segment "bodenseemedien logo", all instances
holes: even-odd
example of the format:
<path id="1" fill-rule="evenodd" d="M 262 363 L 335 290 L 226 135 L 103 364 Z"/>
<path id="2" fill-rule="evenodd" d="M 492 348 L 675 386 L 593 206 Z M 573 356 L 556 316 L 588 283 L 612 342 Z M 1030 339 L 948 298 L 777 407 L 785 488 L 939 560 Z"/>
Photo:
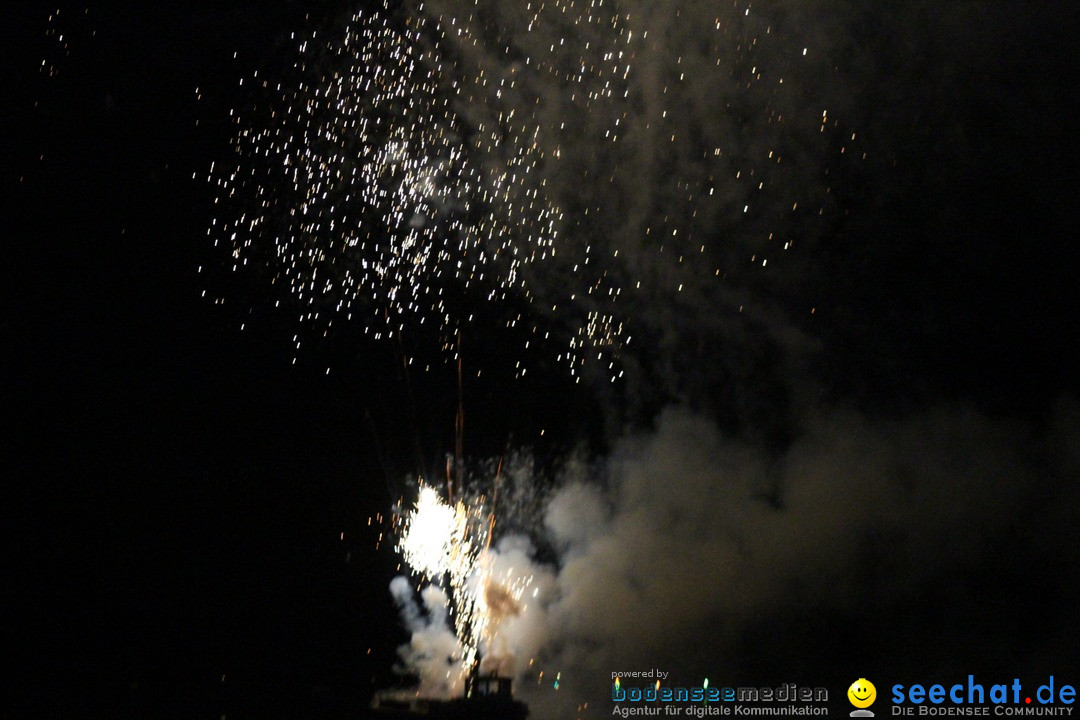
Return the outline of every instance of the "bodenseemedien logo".
<path id="1" fill-rule="evenodd" d="M 860 678 L 849 686 L 847 693 L 848 700 L 856 709 L 849 713 L 851 717 L 874 717 L 874 713 L 868 709 L 874 702 L 876 698 L 876 689 L 873 683 L 864 678 Z"/>
<path id="2" fill-rule="evenodd" d="M 670 678 L 667 672 L 649 670 L 641 672 L 612 672 L 612 714 L 622 717 L 663 715 L 668 718 L 738 716 L 828 716 L 828 690 L 822 687 L 804 687 L 792 682 L 783 683 L 777 686 L 752 687 L 710 683 L 708 677 L 699 683 L 685 685 Z M 624 677 L 652 680 L 643 685 L 639 681 L 623 684 Z"/>

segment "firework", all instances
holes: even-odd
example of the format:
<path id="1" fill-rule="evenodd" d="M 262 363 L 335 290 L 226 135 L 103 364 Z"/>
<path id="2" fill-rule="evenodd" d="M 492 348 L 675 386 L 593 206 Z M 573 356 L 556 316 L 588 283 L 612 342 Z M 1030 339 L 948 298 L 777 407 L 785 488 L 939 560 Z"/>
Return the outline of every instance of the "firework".
<path id="1" fill-rule="evenodd" d="M 210 180 L 220 188 L 218 202 L 228 210 L 212 223 L 211 236 L 231 248 L 234 271 L 250 263 L 269 270 L 271 283 L 282 286 L 298 301 L 302 320 L 316 320 L 326 313 L 359 320 L 367 332 L 378 336 L 399 334 L 405 326 L 436 326 L 445 349 L 462 322 L 460 296 L 498 302 L 511 293 L 528 299 L 530 292 L 522 273 L 523 266 L 555 256 L 560 213 L 531 183 L 535 149 L 491 123 L 465 121 L 456 111 L 454 70 L 441 45 L 442 29 L 421 14 L 404 16 L 386 8 L 354 15 L 343 36 L 316 45 L 314 38 L 301 43 L 297 71 L 303 79 L 288 89 L 277 84 L 264 126 L 248 126 L 238 117 L 234 162 L 213 168 Z M 322 74 L 309 72 L 309 63 L 331 68 Z"/>
<path id="2" fill-rule="evenodd" d="M 469 531 L 469 515 L 461 502 L 453 507 L 443 501 L 434 488 L 421 484 L 418 499 L 414 508 L 405 519 L 403 532 L 398 548 L 406 562 L 416 571 L 433 580 L 441 578 L 447 572 L 454 578 L 464 580 L 475 563 L 476 554 Z"/>
<path id="3" fill-rule="evenodd" d="M 485 7 L 463 0 L 379 4 L 354 15 L 342 32 L 301 38 L 291 82 L 249 78 L 261 97 L 254 107 L 235 112 L 234 156 L 211 169 L 219 211 L 208 232 L 229 253 L 233 270 L 256 269 L 292 298 L 301 322 L 330 327 L 339 318 L 380 339 L 406 332 L 435 338 L 449 357 L 456 357 L 455 334 L 473 319 L 479 305 L 523 332 L 525 349 L 544 345 L 579 378 L 587 364 L 617 378 L 617 360 L 638 327 L 654 335 L 676 319 L 657 308 L 678 307 L 690 296 L 737 313 L 745 301 L 732 288 L 774 268 L 788 251 L 811 240 L 807 223 L 831 208 L 830 157 L 851 157 L 855 138 L 828 109 L 807 110 L 798 94 L 800 76 L 813 69 L 814 52 L 792 28 L 778 27 L 749 6 L 681 8 L 670 18 L 647 2 L 582 0 Z"/>
<path id="4" fill-rule="evenodd" d="M 398 519 L 399 540 L 396 548 L 407 565 L 431 586 L 446 586 L 444 596 L 457 640 L 458 675 L 462 678 L 479 662 L 482 653 L 498 664 L 507 652 L 498 642 L 498 628 L 504 619 L 521 615 L 528 609 L 522 598 L 532 579 L 530 575 L 518 573 L 513 567 L 502 567 L 496 552 L 490 546 L 493 516 L 484 506 L 483 499 L 448 503 L 433 487 L 420 482 L 416 503 Z"/>

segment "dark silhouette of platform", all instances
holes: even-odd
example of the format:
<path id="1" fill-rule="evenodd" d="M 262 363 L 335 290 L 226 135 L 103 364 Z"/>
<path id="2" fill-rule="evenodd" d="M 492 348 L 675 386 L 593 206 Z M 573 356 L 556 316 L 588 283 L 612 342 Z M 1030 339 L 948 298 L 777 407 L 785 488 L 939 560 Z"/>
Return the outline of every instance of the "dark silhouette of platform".
<path id="1" fill-rule="evenodd" d="M 514 699 L 512 693 L 512 682 L 510 678 L 493 675 L 483 676 L 472 674 L 467 680 L 465 697 L 446 700 L 430 699 L 417 696 L 405 698 L 400 695 L 376 694 L 371 706 L 373 718 L 428 718 L 432 720 L 526 720 L 529 708 L 523 703 Z"/>

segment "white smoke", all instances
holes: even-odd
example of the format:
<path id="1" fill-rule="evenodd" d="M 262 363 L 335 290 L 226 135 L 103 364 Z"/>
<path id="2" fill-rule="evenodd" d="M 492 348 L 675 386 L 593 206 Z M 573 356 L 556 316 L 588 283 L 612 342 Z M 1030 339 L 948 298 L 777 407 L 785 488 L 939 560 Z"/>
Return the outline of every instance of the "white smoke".
<path id="1" fill-rule="evenodd" d="M 974 628 L 956 625 L 955 614 L 972 624 L 1006 622 L 978 632 L 980 655 L 1005 661 L 1029 641 L 1007 632 L 1012 615 L 982 595 L 1001 573 L 1013 572 L 1016 556 L 1040 561 L 1052 586 L 1059 577 L 1057 568 L 1076 567 L 1078 412 L 1065 406 L 1050 433 L 1038 434 L 1027 425 L 992 420 L 970 409 L 943 408 L 898 420 L 875 420 L 851 411 L 824 412 L 806 423 L 802 436 L 777 456 L 724 436 L 709 419 L 675 408 L 662 413 L 653 431 L 625 437 L 608 458 L 606 486 L 571 480 L 552 495 L 545 512 L 546 538 L 559 553 L 555 567 L 537 562 L 528 540 L 506 537 L 493 553 L 498 567 L 534 578 L 519 611 L 501 616 L 484 651 L 485 668 L 516 676 L 516 693 L 528 701 L 534 718 L 587 717 L 586 702 L 602 715 L 611 671 L 661 668 L 689 680 L 712 676 L 756 681 L 746 671 L 822 672 L 814 663 L 833 659 L 820 648 L 835 647 L 840 660 L 850 647 L 835 621 L 860 629 L 879 627 L 948 600 L 949 611 L 941 618 L 932 613 L 907 641 L 962 649 L 970 657 Z M 1045 599 L 1045 622 L 1058 622 L 1078 600 L 1074 584 L 1057 584 L 1073 590 Z M 1070 656 L 1053 633 L 1067 630 L 1055 626 L 1042 649 L 1060 661 Z M 412 623 L 424 638 L 431 625 Z M 774 633 L 784 638 L 783 645 L 768 644 Z M 411 648 L 424 645 L 415 632 Z"/>
<path id="2" fill-rule="evenodd" d="M 399 655 L 405 671 L 416 674 L 419 680 L 418 692 L 425 697 L 443 699 L 462 695 L 464 687 L 464 677 L 461 667 L 461 650 L 457 636 L 449 624 L 448 611 L 448 599 L 441 589 L 433 585 L 427 585 L 420 594 L 423 607 L 417 605 L 411 583 L 406 577 L 398 576 L 391 583 L 391 592 L 400 609 L 402 617 L 411 635 L 410 643 L 399 648 Z"/>
<path id="3" fill-rule="evenodd" d="M 667 409 L 648 432 L 631 433 L 615 444 L 598 482 L 568 472 L 543 507 L 542 541 L 556 552 L 553 563 L 540 563 L 527 540 L 503 538 L 493 557 L 532 580 L 528 609 L 504 614 L 485 652 L 489 668 L 509 672 L 537 718 L 601 716 L 611 671 L 662 668 L 690 681 L 709 676 L 754 682 L 805 679 L 849 661 L 851 651 L 885 655 L 902 636 L 908 664 L 958 670 L 967 657 L 1015 673 L 1018 665 L 1056 662 L 1060 673 L 1078 663 L 1062 638 L 1075 636 L 1077 548 L 1077 411 L 1064 406 L 1051 427 L 994 419 L 970 408 L 946 406 L 883 418 L 819 404 L 812 358 L 821 341 L 802 332 L 788 301 L 806 318 L 814 311 L 791 286 L 822 278 L 814 250 L 836 208 L 835 182 L 863 162 L 893 162 L 902 149 L 875 145 L 910 118 L 889 101 L 909 86 L 923 88 L 912 98 L 944 96 L 957 88 L 909 63 L 923 53 L 896 53 L 902 69 L 885 71 L 839 20 L 846 8 L 870 25 L 927 28 L 919 42 L 949 46 L 959 25 L 940 22 L 931 3 L 914 3 L 878 16 L 844 2 L 750 4 L 624 2 L 542 3 L 479 6 L 467 0 L 431 0 L 428 13 L 455 20 L 445 41 L 472 82 L 457 110 L 475 126 L 499 126 L 496 148 L 532 147 L 526 197 L 535 192 L 566 212 L 559 260 L 525 270 L 537 307 L 567 307 L 625 320 L 635 341 L 621 351 L 630 403 L 657 391 L 658 397 L 708 397 L 713 408 L 760 428 L 776 413 L 792 431 L 780 451 L 724 432 L 709 416 L 685 409 Z M 1024 604 L 1044 621 L 1039 631 L 1017 632 Z M 932 55 L 977 69 L 981 60 L 941 49 Z M 952 147 L 961 130 L 935 127 L 937 148 Z M 740 390 L 752 381 L 782 398 Z M 721 388 L 734 396 L 726 406 L 709 393 Z M 1037 568 L 1042 585 L 1034 586 L 1026 567 Z"/>

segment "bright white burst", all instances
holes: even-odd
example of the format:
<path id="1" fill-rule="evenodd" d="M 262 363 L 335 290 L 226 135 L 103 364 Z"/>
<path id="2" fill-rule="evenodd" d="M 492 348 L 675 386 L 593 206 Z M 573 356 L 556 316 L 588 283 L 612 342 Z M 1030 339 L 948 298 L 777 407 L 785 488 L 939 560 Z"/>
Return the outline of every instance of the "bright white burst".
<path id="1" fill-rule="evenodd" d="M 497 634 L 502 620 L 525 613 L 522 596 L 532 581 L 532 576 L 515 573 L 513 568 L 498 568 L 498 559 L 489 542 L 493 520 L 479 499 L 467 504 L 461 501 L 450 504 L 431 486 L 421 483 L 416 504 L 401 519 L 401 530 L 397 550 L 408 565 L 429 582 L 438 585 L 448 584 L 450 616 L 458 639 L 462 678 L 480 659 L 480 655 L 486 648 L 494 663 L 501 661 Z"/>
<path id="2" fill-rule="evenodd" d="M 404 560 L 415 570 L 431 580 L 440 580 L 444 574 L 463 578 L 468 575 L 475 563 L 475 553 L 468 532 L 468 517 L 463 504 L 459 503 L 453 507 L 443 501 L 435 489 L 426 485 L 421 485 L 419 496 L 414 508 L 405 519 L 404 529 L 398 548 Z"/>

